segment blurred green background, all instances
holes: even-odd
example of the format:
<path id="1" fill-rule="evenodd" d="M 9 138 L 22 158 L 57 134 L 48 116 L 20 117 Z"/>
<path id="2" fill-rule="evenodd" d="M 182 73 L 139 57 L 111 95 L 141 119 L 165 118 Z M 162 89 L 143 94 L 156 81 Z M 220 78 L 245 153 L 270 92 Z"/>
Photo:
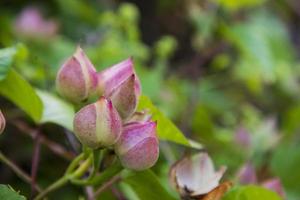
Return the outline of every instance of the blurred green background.
<path id="1" fill-rule="evenodd" d="M 142 83 L 142 90 L 184 133 L 188 137 L 204 145 L 217 165 L 227 165 L 226 179 L 233 180 L 238 169 L 249 160 L 255 167 L 260 182 L 271 177 L 280 177 L 289 200 L 298 200 L 300 195 L 300 99 L 300 2 L 296 0 L 198 0 L 134 0 L 130 1 L 104 0 L 60 0 L 38 1 L 0 0 L 0 48 L 18 45 L 18 55 L 14 68 L 35 87 L 56 93 L 55 86 L 55 77 L 57 71 L 65 59 L 73 53 L 78 44 L 82 47 L 98 70 L 103 69 L 130 56 L 134 59 L 135 66 Z M 6 133 L 0 137 L 1 150 L 26 170 L 30 171 L 32 147 L 32 142 L 26 135 L 20 134 L 13 121 L 22 118 L 31 123 L 15 106 L 5 99 L 0 97 L 1 108 L 7 117 L 8 124 Z M 42 185 L 61 175 L 67 165 L 66 161 L 55 156 L 46 149 L 42 148 L 38 178 Z M 167 186 L 167 171 L 171 163 L 180 158 L 186 150 L 182 147 L 172 144 L 162 143 L 160 161 L 153 170 L 162 175 L 163 183 Z M 30 195 L 30 187 L 16 178 L 8 168 L 0 164 L 0 183 L 8 183 L 25 195 Z M 47 136 L 71 149 L 61 128 L 54 125 L 44 125 L 43 129 Z M 70 186 L 53 195 L 60 195 L 61 199 L 76 199 L 80 194 L 80 188 Z M 125 194 L 130 196 L 130 191 L 124 183 L 118 186 Z M 103 194 L 102 199 L 114 199 L 108 190 Z M 37 12 L 41 19 L 36 19 Z"/>

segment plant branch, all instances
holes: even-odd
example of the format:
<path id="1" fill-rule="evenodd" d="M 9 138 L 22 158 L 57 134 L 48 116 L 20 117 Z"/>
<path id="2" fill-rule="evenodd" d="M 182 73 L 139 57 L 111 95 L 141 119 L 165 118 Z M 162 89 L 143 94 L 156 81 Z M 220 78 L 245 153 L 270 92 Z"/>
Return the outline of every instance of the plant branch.
<path id="1" fill-rule="evenodd" d="M 56 190 L 61 187 L 68 183 L 68 181 L 73 179 L 74 178 L 78 178 L 82 176 L 88 169 L 91 163 L 91 156 L 86 160 L 72 173 L 68 174 L 67 171 L 72 169 L 70 168 L 75 168 L 77 165 L 81 160 L 83 155 L 85 154 L 80 154 L 79 156 L 75 158 L 69 166 L 64 176 L 59 179 L 52 184 L 48 187 L 35 198 L 34 200 L 39 200 L 43 198 L 48 194 L 53 191 Z"/>
<path id="2" fill-rule="evenodd" d="M 40 126 L 35 132 L 34 144 L 34 148 L 33 152 L 31 168 L 31 198 L 34 197 L 36 191 L 34 187 L 34 186 L 36 183 L 36 179 L 38 168 L 40 156 L 40 145 L 41 147 L 40 138 Z"/>
<path id="3" fill-rule="evenodd" d="M 121 180 L 121 176 L 117 175 L 115 175 L 115 176 L 110 179 L 110 180 L 106 182 L 102 185 L 94 192 L 94 196 L 96 197 L 100 195 L 100 193 L 101 193 L 111 186 L 112 185 L 117 182 Z"/>
<path id="4" fill-rule="evenodd" d="M 123 170 L 123 168 L 119 162 L 116 163 L 105 170 L 106 171 L 101 172 L 99 176 L 96 176 L 88 182 L 91 186 L 92 185 L 98 186 L 103 184 L 110 179 L 116 175 L 121 171 Z"/>
<path id="5" fill-rule="evenodd" d="M 84 188 L 86 195 L 87 200 L 95 200 L 96 198 L 95 199 L 94 194 L 93 187 L 91 186 L 88 186 L 84 187 Z"/>
<path id="6" fill-rule="evenodd" d="M 68 151 L 61 145 L 49 139 L 45 136 L 44 135 L 40 135 L 40 143 L 48 147 L 52 152 L 61 157 L 67 160 L 72 160 L 75 156 L 74 152 Z M 19 129 L 22 131 L 19 131 L 29 136 L 34 139 L 35 135 L 35 133 L 34 135 L 35 130 L 22 121 L 18 120 L 16 120 L 15 122 L 14 120 L 14 125 Z"/>
<path id="7" fill-rule="evenodd" d="M 1 161 L 5 164 L 19 177 L 26 182 L 30 184 L 32 181 L 29 175 L 28 175 L 14 163 L 10 160 L 0 151 L 0 161 Z M 41 189 L 35 182 L 34 187 L 37 191 L 41 192 Z"/>
<path id="8" fill-rule="evenodd" d="M 63 176 L 63 177 L 59 179 L 51 185 L 48 187 L 36 197 L 35 196 L 34 200 L 39 200 L 43 198 L 48 194 L 53 191 L 63 186 L 68 182 L 68 178 L 67 176 Z"/>

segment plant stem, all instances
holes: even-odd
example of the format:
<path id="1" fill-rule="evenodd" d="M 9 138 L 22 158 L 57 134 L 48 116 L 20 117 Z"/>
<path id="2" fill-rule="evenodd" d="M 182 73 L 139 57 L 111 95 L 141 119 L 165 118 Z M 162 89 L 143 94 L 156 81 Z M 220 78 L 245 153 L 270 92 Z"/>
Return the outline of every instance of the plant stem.
<path id="1" fill-rule="evenodd" d="M 88 184 L 97 186 L 101 185 L 120 172 L 123 168 L 119 162 L 118 162 L 111 166 L 101 173 L 100 174 L 99 176 L 96 176 L 88 182 Z"/>
<path id="2" fill-rule="evenodd" d="M 79 178 L 87 171 L 90 166 L 92 162 L 92 156 L 88 156 L 90 157 L 82 163 L 76 171 L 72 174 L 71 174 L 70 178 L 72 179 L 75 178 Z"/>
<path id="3" fill-rule="evenodd" d="M 49 193 L 63 186 L 68 182 L 68 178 L 67 176 L 63 176 L 63 177 L 59 179 L 51 185 L 48 187 L 36 197 L 35 196 L 34 200 L 39 200 L 43 198 Z"/>
<path id="4" fill-rule="evenodd" d="M 48 147 L 52 152 L 61 157 L 67 160 L 72 160 L 75 156 L 73 152 L 68 151 L 61 145 L 49 139 L 44 135 L 40 135 L 40 143 Z M 15 126 L 19 129 L 20 129 L 20 133 L 22 133 L 29 136 L 34 139 L 34 129 L 32 128 L 22 121 L 16 120 L 14 123 Z"/>
<path id="5" fill-rule="evenodd" d="M 48 194 L 53 191 L 65 185 L 68 181 L 73 179 L 74 178 L 80 178 L 88 169 L 91 164 L 92 159 L 92 156 L 88 156 L 90 157 L 82 163 L 75 172 L 71 173 L 71 172 L 83 158 L 84 156 L 84 154 L 80 154 L 79 156 L 75 158 L 69 166 L 64 176 L 56 181 L 48 187 L 35 198 L 34 200 L 38 200 L 43 198 Z"/>
<path id="6" fill-rule="evenodd" d="M 66 174 L 70 174 L 76 167 L 83 158 L 84 160 L 85 155 L 83 153 L 79 155 L 71 162 L 66 171 Z"/>
<path id="7" fill-rule="evenodd" d="M 96 197 L 99 195 L 108 188 L 115 183 L 121 180 L 121 177 L 118 175 L 113 176 L 110 180 L 109 180 L 99 187 L 94 194 L 95 198 Z"/>
<path id="8" fill-rule="evenodd" d="M 31 172 L 31 200 L 34 196 L 36 192 L 34 185 L 36 184 L 36 177 L 38 169 L 39 162 L 40 158 L 40 145 L 41 147 L 40 138 L 40 127 L 38 127 L 36 131 L 36 132 L 34 140 L 34 148 L 32 157 Z"/>
<path id="9" fill-rule="evenodd" d="M 5 164 L 18 176 L 26 182 L 30 184 L 31 183 L 31 179 L 29 175 L 28 175 L 21 169 L 15 164 L 11 161 L 0 151 L 0 161 L 1 161 Z M 40 192 L 41 190 L 41 188 L 36 184 L 33 186 L 37 189 L 36 190 Z"/>

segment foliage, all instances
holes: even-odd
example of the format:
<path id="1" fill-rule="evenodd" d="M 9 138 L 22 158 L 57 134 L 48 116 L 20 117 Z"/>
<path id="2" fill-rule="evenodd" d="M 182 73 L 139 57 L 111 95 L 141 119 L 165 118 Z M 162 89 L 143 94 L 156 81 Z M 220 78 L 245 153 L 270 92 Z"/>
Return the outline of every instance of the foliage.
<path id="1" fill-rule="evenodd" d="M 21 196 L 18 192 L 14 191 L 14 189 L 9 186 L 1 184 L 0 187 L 0 197 L 1 199 L 12 200 L 24 200 L 27 199 L 23 196 Z"/>
<path id="2" fill-rule="evenodd" d="M 238 187 L 233 189 L 225 195 L 223 199 L 226 200 L 249 200 L 253 199 L 262 200 L 266 199 L 273 200 L 279 200 L 281 199 L 276 193 L 261 187 L 255 186 L 245 186 L 241 187 Z"/>

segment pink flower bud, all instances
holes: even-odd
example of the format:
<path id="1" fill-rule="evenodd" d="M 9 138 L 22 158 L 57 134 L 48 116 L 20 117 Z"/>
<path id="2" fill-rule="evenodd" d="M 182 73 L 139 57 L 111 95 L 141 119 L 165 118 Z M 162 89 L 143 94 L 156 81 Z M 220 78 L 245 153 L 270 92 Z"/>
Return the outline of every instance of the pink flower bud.
<path id="1" fill-rule="evenodd" d="M 262 183 L 262 186 L 275 192 L 283 198 L 285 199 L 285 193 L 282 186 L 281 182 L 279 178 L 273 178 L 268 180 L 267 180 Z"/>
<path id="2" fill-rule="evenodd" d="M 189 156 L 184 158 L 173 165 L 170 170 L 169 177 L 171 185 L 179 192 L 182 197 L 195 197 L 206 194 L 210 192 L 214 189 L 219 186 L 219 182 L 227 168 L 223 166 L 217 171 L 215 171 L 213 163 L 207 153 L 200 152 L 202 153 L 197 154 L 193 156 Z"/>
<path id="3" fill-rule="evenodd" d="M 4 129 L 5 129 L 6 121 L 0 109 L 0 134 L 3 133 Z"/>
<path id="4" fill-rule="evenodd" d="M 90 104 L 84 107 L 76 113 L 74 120 L 74 131 L 76 135 L 83 145 L 84 144 L 93 149 L 110 146 L 116 143 L 121 134 L 122 130 L 122 122 L 120 117 L 118 113 L 114 107 L 113 108 L 112 102 L 104 97 L 101 97 L 96 103 Z"/>
<path id="5" fill-rule="evenodd" d="M 41 11 L 34 7 L 26 7 L 21 13 L 16 20 L 15 25 L 15 30 L 18 35 L 24 36 L 28 38 L 41 39 L 48 39 L 56 35 L 58 29 L 58 25 L 55 21 L 51 20 L 45 20 L 40 12 Z"/>
<path id="6" fill-rule="evenodd" d="M 133 75 L 135 75 L 132 59 L 130 58 L 121 62 L 106 69 L 99 73 L 98 74 L 98 86 L 103 93 L 107 97 L 111 95 L 113 91 L 116 91 L 118 87 L 120 87 L 127 80 Z M 137 95 L 140 95 L 141 91 L 140 92 L 141 89 L 140 82 L 137 76 L 135 76 L 134 81 L 134 88 Z"/>
<path id="7" fill-rule="evenodd" d="M 124 167 L 135 170 L 144 170 L 153 166 L 156 162 L 158 158 L 159 154 L 159 150 L 158 139 L 156 135 L 156 126 L 157 126 L 156 122 L 147 122 L 143 123 L 129 123 L 123 127 L 123 131 L 121 136 L 115 145 L 115 151 Z"/>
<path id="8" fill-rule="evenodd" d="M 257 179 L 255 169 L 251 163 L 249 162 L 240 168 L 237 174 L 237 178 L 239 183 L 242 184 L 253 184 L 257 183 Z"/>
<path id="9" fill-rule="evenodd" d="M 93 65 L 85 54 L 79 46 L 74 55 L 65 62 L 59 71 L 57 75 L 56 84 L 59 91 L 62 95 L 71 101 L 77 103 L 82 102 L 88 99 L 92 94 L 96 93 L 97 83 L 97 76 L 96 71 Z"/>
<path id="10" fill-rule="evenodd" d="M 123 119 L 125 119 L 132 115 L 136 109 L 138 101 L 138 94 L 136 93 L 135 86 L 135 75 L 133 74 L 114 91 L 112 92 L 111 97 L 110 97 L 113 103 L 113 104 L 118 111 L 120 115 Z"/>

